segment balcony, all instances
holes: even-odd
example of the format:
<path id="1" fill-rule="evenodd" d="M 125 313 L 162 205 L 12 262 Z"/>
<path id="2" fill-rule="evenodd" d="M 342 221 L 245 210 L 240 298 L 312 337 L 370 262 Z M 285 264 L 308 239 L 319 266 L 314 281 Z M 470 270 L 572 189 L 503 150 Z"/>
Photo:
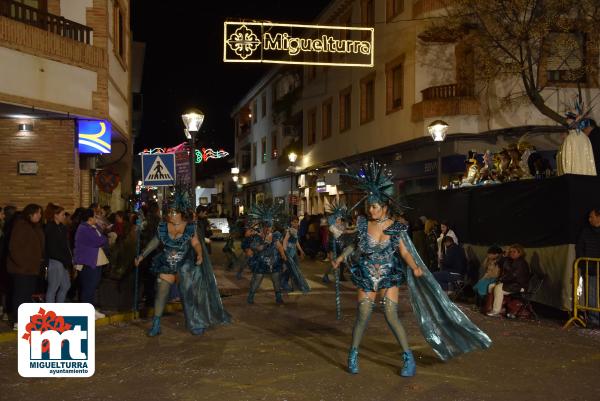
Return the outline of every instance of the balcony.
<path id="1" fill-rule="evenodd" d="M 58 35 L 66 38 L 86 44 L 91 44 L 92 32 L 92 28 L 77 23 L 56 15 L 51 14 L 12 0 L 0 0 L 0 16 L 2 16 Z"/>
<path id="2" fill-rule="evenodd" d="M 473 86 L 465 85 L 450 84 L 445 85 L 430 87 L 421 91 L 423 100 L 413 105 L 411 118 L 413 122 L 423 121 L 426 118 L 441 116 L 466 115 L 480 115 L 480 104 L 479 100 L 475 95 Z"/>

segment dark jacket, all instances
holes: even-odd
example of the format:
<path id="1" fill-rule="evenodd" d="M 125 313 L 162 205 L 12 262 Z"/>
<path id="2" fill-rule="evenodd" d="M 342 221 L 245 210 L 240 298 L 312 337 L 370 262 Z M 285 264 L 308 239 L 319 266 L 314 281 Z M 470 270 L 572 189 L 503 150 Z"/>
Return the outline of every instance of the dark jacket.
<path id="1" fill-rule="evenodd" d="M 596 167 L 597 175 L 600 175 L 600 127 L 596 127 L 590 132 L 589 139 L 592 146 L 595 162 Z"/>
<path id="2" fill-rule="evenodd" d="M 462 248 L 459 245 L 453 244 L 446 249 L 445 257 L 442 262 L 442 271 L 446 271 L 460 274 L 465 275 L 467 263 L 465 254 Z"/>
<path id="3" fill-rule="evenodd" d="M 579 236 L 576 246 L 576 257 L 600 258 L 600 227 L 594 227 L 587 225 L 582 231 Z M 589 268 L 589 275 L 596 276 L 596 268 Z M 590 263 L 591 267 L 595 267 L 595 264 Z"/>
<path id="4" fill-rule="evenodd" d="M 44 229 L 45 237 L 45 241 L 46 259 L 53 259 L 61 262 L 65 268 L 72 265 L 72 257 L 69 245 L 66 227 L 62 224 L 56 224 L 53 220 L 52 222 L 47 223 Z"/>
<path id="5" fill-rule="evenodd" d="M 12 228 L 9 246 L 9 251 L 7 263 L 7 270 L 9 273 L 26 275 L 39 275 L 41 264 L 44 258 L 44 233 L 42 229 L 39 225 L 34 225 L 23 218 L 18 218 Z"/>
<path id="6" fill-rule="evenodd" d="M 517 293 L 521 291 L 521 288 L 527 290 L 529 285 L 530 273 L 529 265 L 524 258 L 521 257 L 515 260 L 508 258 L 503 258 L 502 275 L 499 280 L 499 281 L 503 283 L 503 290 L 510 293 Z"/>

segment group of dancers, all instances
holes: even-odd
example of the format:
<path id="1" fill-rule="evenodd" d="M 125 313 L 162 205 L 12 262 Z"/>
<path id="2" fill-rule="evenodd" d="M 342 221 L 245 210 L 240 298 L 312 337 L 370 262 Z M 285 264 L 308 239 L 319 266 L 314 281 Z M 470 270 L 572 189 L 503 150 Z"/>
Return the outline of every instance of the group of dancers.
<path id="1" fill-rule="evenodd" d="M 353 374 L 359 373 L 359 346 L 378 298 L 381 303 L 386 322 L 403 351 L 403 362 L 400 375 L 406 377 L 415 376 L 416 364 L 403 326 L 398 316 L 399 285 L 407 284 L 412 307 L 424 337 L 441 360 L 446 360 L 475 349 L 484 349 L 491 346 L 491 339 L 467 318 L 465 314 L 450 300 L 424 264 L 408 235 L 406 226 L 389 218 L 393 211 L 402 206 L 396 201 L 391 172 L 384 166 L 373 160 L 364 164 L 359 171 L 346 173 L 354 180 L 357 189 L 364 192 L 364 197 L 350 209 L 336 204 L 330 209 L 331 255 L 332 268 L 339 269 L 343 263 L 348 267 L 357 290 L 358 303 L 348 358 L 348 371 Z M 179 284 L 187 327 L 194 335 L 201 335 L 208 327 L 231 322 L 231 317 L 224 309 L 204 241 L 203 227 L 187 221 L 186 202 L 175 201 L 169 211 L 167 220 L 159 225 L 157 234 L 136 260 L 136 265 L 162 243 L 163 248 L 152 260 L 151 269 L 157 276 L 157 287 L 154 314 L 149 336 L 160 335 L 160 321 L 171 285 L 175 282 L 175 275 L 179 274 Z M 242 243 L 245 259 L 252 272 L 252 277 L 246 303 L 253 304 L 255 294 L 265 276 L 269 274 L 273 284 L 276 304 L 283 304 L 282 290 L 290 283 L 306 294 L 310 288 L 299 267 L 298 257 L 303 254 L 297 235 L 298 219 L 293 217 L 284 234 L 273 230 L 275 226 L 286 224 L 275 205 L 256 204 L 250 209 Z M 365 202 L 369 217 L 358 217 L 355 231 L 348 231 L 343 223 L 351 211 Z"/>

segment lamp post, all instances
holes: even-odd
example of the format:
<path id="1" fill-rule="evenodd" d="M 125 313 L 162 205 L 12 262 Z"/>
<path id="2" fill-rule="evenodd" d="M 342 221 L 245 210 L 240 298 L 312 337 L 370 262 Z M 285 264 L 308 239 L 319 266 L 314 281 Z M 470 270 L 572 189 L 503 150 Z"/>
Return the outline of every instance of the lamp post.
<path id="1" fill-rule="evenodd" d="M 191 178 L 191 185 L 194 198 L 194 209 L 196 206 L 196 194 L 195 190 L 196 184 L 195 155 L 195 144 L 196 136 L 204 120 L 204 114 L 199 109 L 190 109 L 187 113 L 182 115 L 182 119 L 185 126 L 185 130 L 186 136 L 189 140 L 190 144 L 190 156 Z"/>
<path id="2" fill-rule="evenodd" d="M 432 137 L 433 141 L 437 143 L 437 185 L 438 189 L 442 188 L 441 180 L 442 172 L 441 147 L 441 143 L 445 140 L 449 126 L 447 123 L 441 120 L 434 120 L 427 128 L 429 133 Z"/>
<path id="3" fill-rule="evenodd" d="M 231 168 L 232 179 L 234 183 L 234 188 L 232 198 L 232 215 L 233 217 L 237 217 L 238 212 L 237 214 L 235 199 L 237 191 L 237 187 L 239 179 L 239 169 L 238 167 L 235 167 Z"/>
<path id="4" fill-rule="evenodd" d="M 294 152 L 290 152 L 288 155 L 288 159 L 290 163 L 290 165 L 289 169 L 291 174 L 290 177 L 290 197 L 289 202 L 290 210 L 290 214 L 294 214 L 293 205 L 292 199 L 293 199 L 294 188 L 295 170 L 296 170 L 295 163 L 297 159 L 298 155 Z"/>

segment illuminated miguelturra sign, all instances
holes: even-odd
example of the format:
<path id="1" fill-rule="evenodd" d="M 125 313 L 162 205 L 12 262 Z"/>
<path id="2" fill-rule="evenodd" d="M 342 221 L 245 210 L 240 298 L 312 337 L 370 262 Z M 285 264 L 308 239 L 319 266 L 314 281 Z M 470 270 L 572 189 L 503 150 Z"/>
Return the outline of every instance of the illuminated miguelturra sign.
<path id="1" fill-rule="evenodd" d="M 330 26 L 287 24 L 264 22 L 224 22 L 224 62 L 268 63 L 370 67 L 374 66 L 374 29 L 365 27 Z"/>

